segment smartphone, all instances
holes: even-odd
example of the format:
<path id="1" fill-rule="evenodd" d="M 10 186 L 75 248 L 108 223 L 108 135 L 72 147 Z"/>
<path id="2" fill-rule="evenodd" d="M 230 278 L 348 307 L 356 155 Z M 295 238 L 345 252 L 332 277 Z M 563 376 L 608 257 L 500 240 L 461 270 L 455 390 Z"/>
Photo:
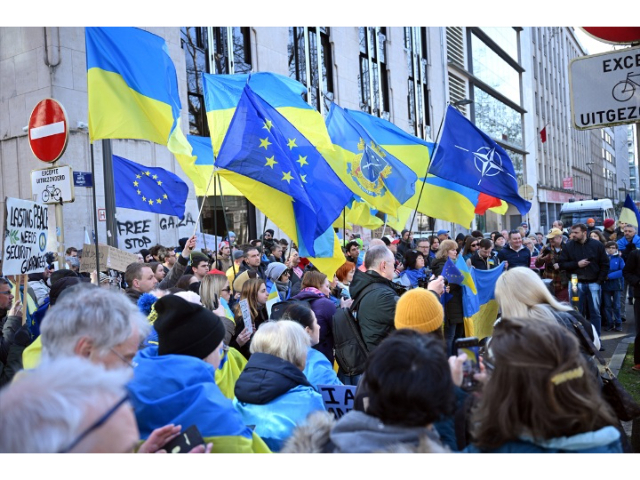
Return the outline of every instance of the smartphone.
<path id="1" fill-rule="evenodd" d="M 479 358 L 479 342 L 477 337 L 467 337 L 455 340 L 454 345 L 458 356 L 466 352 L 467 358 L 463 365 L 463 379 L 461 387 L 463 390 L 470 391 L 475 390 L 479 384 L 474 378 L 474 374 L 479 373 L 480 371 Z"/>
<path id="2" fill-rule="evenodd" d="M 165 444 L 162 448 L 168 453 L 188 453 L 196 446 L 205 444 L 204 440 L 196 425 L 192 425 L 181 433 L 175 438 Z"/>

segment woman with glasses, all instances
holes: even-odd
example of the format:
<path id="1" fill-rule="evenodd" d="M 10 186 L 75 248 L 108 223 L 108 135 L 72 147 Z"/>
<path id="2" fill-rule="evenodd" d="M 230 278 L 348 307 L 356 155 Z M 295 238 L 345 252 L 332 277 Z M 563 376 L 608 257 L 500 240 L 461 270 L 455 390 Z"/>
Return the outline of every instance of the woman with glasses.
<path id="1" fill-rule="evenodd" d="M 588 368 L 582 355 L 576 338 L 565 329 L 548 321 L 532 322 L 526 319 L 505 318 L 496 326 L 489 350 L 493 370 L 484 387 L 477 408 L 472 411 L 471 424 L 472 444 L 464 451 L 475 453 L 481 452 L 502 453 L 622 453 L 620 432 L 615 428 L 616 418 L 610 406 L 603 398 L 595 381 L 587 373 Z M 506 274 L 524 269 L 509 270 Z"/>
<path id="2" fill-rule="evenodd" d="M 480 239 L 472 236 L 468 236 L 465 240 L 464 248 L 462 254 L 464 260 L 467 261 L 472 255 L 478 251 Z"/>
<path id="3" fill-rule="evenodd" d="M 425 261 L 424 255 L 421 251 L 411 250 L 405 253 L 404 269 L 398 277 L 400 284 L 409 288 L 415 288 L 427 281 L 428 278 L 425 266 L 426 262 Z"/>
<path id="4" fill-rule="evenodd" d="M 454 284 L 448 284 L 446 294 L 443 295 L 445 303 L 444 307 L 445 311 L 444 334 L 447 345 L 447 351 L 450 356 L 453 351 L 453 343 L 456 338 L 463 338 L 465 334 L 464 329 L 464 319 L 462 301 L 462 286 Z M 432 262 L 432 274 L 437 277 L 441 274 L 448 259 L 455 263 L 458 255 L 458 244 L 452 240 L 445 240 L 440 245 L 434 262 Z"/>
<path id="5" fill-rule="evenodd" d="M 267 278 L 266 285 L 267 283 L 267 291 L 271 292 L 272 287 L 275 283 L 280 300 L 281 301 L 285 301 L 289 299 L 291 295 L 291 281 L 290 283 L 291 272 L 287 266 L 283 263 L 277 262 L 272 262 L 267 267 L 265 271 Z"/>
<path id="6" fill-rule="evenodd" d="M 200 288 L 200 298 L 204 307 L 212 311 L 217 310 L 221 305 L 225 311 L 225 316 L 221 318 L 225 327 L 226 332 L 224 340 L 224 344 L 228 345 L 235 331 L 236 326 L 235 321 L 235 317 L 229 305 L 231 297 L 231 290 L 228 279 L 226 275 L 218 274 L 208 274 L 203 277 Z"/>

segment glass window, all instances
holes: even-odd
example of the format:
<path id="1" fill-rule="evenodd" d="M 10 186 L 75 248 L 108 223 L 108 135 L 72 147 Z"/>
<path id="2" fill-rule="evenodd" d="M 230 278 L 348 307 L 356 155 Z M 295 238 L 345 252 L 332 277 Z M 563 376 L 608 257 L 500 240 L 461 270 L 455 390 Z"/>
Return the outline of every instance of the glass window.
<path id="1" fill-rule="evenodd" d="M 408 110 L 408 115 L 410 123 L 413 128 L 413 134 L 421 138 L 426 138 L 430 133 L 430 120 L 426 69 L 427 65 L 426 52 L 426 34 L 427 32 L 425 27 L 405 27 L 404 31 L 405 35 L 405 49 L 407 62 L 408 80 L 408 94 L 407 98 Z"/>
<path id="2" fill-rule="evenodd" d="M 522 146 L 523 142 L 522 137 L 522 119 L 521 114 L 505 104 L 501 102 L 475 85 L 473 91 L 474 91 L 475 121 L 476 126 L 495 139 L 500 139 L 518 146 Z"/>
<path id="3" fill-rule="evenodd" d="M 189 125 L 189 133 L 192 135 L 209 136 L 209 132 L 206 120 L 206 114 L 204 106 L 203 85 L 202 73 L 209 73 L 207 62 L 207 32 L 206 28 L 196 27 L 181 27 L 181 45 L 185 53 L 187 80 L 187 90 Z"/>
<path id="4" fill-rule="evenodd" d="M 486 34 L 506 53 L 516 61 L 518 61 L 518 35 L 516 30 L 510 27 L 480 27 L 482 31 Z M 535 44 L 535 33 L 533 39 Z"/>
<path id="5" fill-rule="evenodd" d="M 359 64 L 359 103 L 362 111 L 384 117 L 388 115 L 389 107 L 388 81 L 386 63 L 386 27 L 380 27 L 376 43 L 375 39 L 376 27 L 359 27 L 359 49 L 360 53 Z"/>
<path id="6" fill-rule="evenodd" d="M 215 55 L 216 69 L 216 73 L 220 74 L 237 73 L 251 73 L 250 31 L 249 27 L 231 27 L 233 52 L 233 71 L 229 72 L 228 35 L 228 27 L 216 27 L 212 29 L 213 31 L 213 39 Z"/>
<path id="7" fill-rule="evenodd" d="M 520 105 L 520 81 L 518 72 L 514 69 L 475 35 L 472 35 L 473 72 L 475 76 L 514 102 Z"/>

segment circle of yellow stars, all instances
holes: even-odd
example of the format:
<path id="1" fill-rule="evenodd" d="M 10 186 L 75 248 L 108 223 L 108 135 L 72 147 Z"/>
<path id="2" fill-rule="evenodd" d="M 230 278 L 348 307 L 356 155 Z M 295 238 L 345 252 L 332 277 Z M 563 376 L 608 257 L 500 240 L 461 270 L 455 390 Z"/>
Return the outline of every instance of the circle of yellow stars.
<path id="1" fill-rule="evenodd" d="M 136 174 L 136 179 L 133 183 L 133 185 L 136 189 L 136 193 L 140 196 L 142 201 L 149 204 L 150 206 L 155 204 L 162 204 L 162 201 L 168 199 L 167 194 L 163 194 L 161 198 L 157 198 L 154 200 L 151 198 L 147 199 L 140 189 L 140 184 L 143 176 L 148 177 L 157 183 L 158 187 L 162 185 L 162 181 L 158 179 L 158 175 L 151 175 L 151 171 L 144 171 L 139 174 Z"/>
<path id="2" fill-rule="evenodd" d="M 270 157 L 265 157 L 266 161 L 265 165 L 273 169 L 278 162 L 275 159 L 275 154 Z M 307 156 L 299 155 L 295 163 L 299 163 L 301 169 L 305 165 L 310 165 L 307 161 Z M 267 136 L 265 139 L 260 138 L 260 144 L 258 148 L 263 148 L 267 150 L 269 145 L 272 145 Z M 292 179 L 293 181 L 293 176 L 291 175 L 291 171 L 287 172 L 283 172 L 283 176 L 282 181 L 287 181 L 289 185 Z M 263 129 L 265 129 L 270 133 L 273 125 L 272 121 L 267 119 L 264 123 Z M 291 139 L 288 139 L 287 145 L 290 150 L 297 147 L 295 138 Z M 307 183 L 306 179 L 307 175 L 300 175 L 300 178 L 303 183 Z"/>

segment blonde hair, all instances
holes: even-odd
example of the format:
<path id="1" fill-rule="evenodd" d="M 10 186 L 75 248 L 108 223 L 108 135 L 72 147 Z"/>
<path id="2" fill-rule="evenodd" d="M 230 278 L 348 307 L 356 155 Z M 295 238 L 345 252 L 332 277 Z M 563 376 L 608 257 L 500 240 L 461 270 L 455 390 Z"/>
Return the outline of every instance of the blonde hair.
<path id="1" fill-rule="evenodd" d="M 555 299 L 539 276 L 528 268 L 520 267 L 511 269 L 501 275 L 497 281 L 495 291 L 495 297 L 501 309 L 503 318 L 523 318 L 555 320 L 552 311 L 571 311 L 572 307 Z"/>
<path id="2" fill-rule="evenodd" d="M 300 323 L 289 320 L 280 320 L 276 322 L 270 321 L 262 324 L 253 336 L 250 347 L 251 353 L 262 353 L 269 354 L 290 362 L 301 370 L 305 368 L 307 354 L 310 346 L 310 338 Z"/>
<path id="3" fill-rule="evenodd" d="M 206 274 L 202 280 L 200 288 L 200 296 L 203 306 L 210 310 L 214 310 L 214 294 L 217 294 L 219 299 L 221 296 L 221 292 L 225 285 L 229 283 L 226 275 L 218 274 Z"/>
<path id="4" fill-rule="evenodd" d="M 445 258 L 449 250 L 457 250 L 458 248 L 458 243 L 452 240 L 445 240 L 440 243 L 438 250 L 436 254 L 436 259 Z"/>

